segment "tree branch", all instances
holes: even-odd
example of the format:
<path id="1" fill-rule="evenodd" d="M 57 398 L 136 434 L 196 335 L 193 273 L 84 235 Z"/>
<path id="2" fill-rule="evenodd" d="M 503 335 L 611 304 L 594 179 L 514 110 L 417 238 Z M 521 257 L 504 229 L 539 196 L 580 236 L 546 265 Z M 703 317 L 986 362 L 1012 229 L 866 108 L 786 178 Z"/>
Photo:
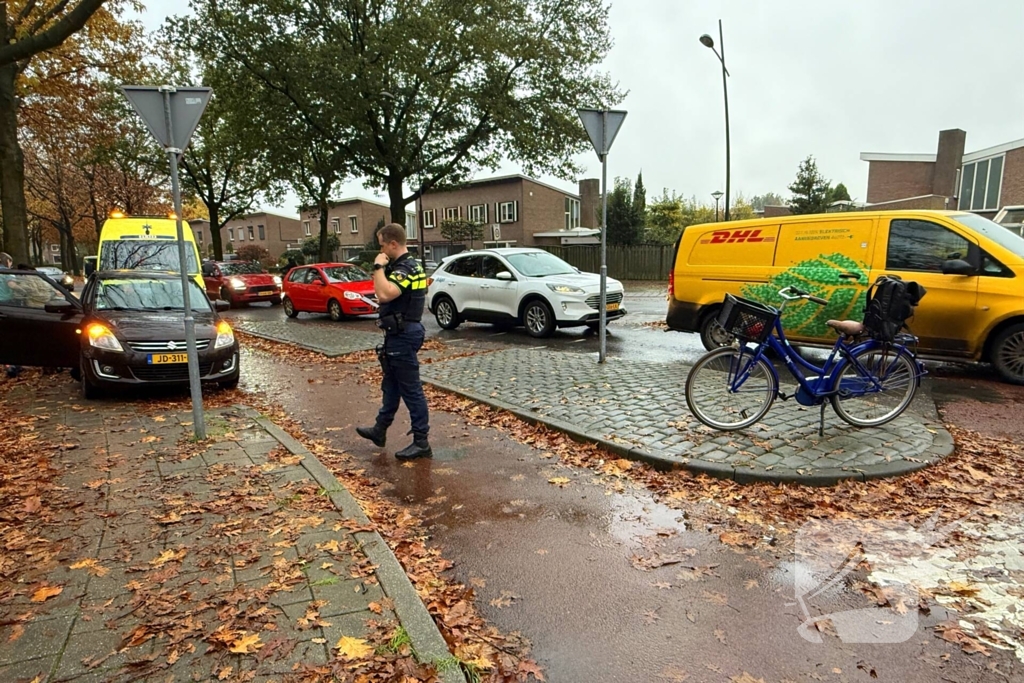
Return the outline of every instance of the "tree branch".
<path id="1" fill-rule="evenodd" d="M 79 4 L 71 11 L 50 27 L 41 33 L 30 36 L 9 44 L 0 46 L 0 67 L 27 59 L 40 52 L 56 47 L 62 43 L 73 33 L 81 29 L 94 13 L 99 10 L 106 0 L 80 0 Z"/>

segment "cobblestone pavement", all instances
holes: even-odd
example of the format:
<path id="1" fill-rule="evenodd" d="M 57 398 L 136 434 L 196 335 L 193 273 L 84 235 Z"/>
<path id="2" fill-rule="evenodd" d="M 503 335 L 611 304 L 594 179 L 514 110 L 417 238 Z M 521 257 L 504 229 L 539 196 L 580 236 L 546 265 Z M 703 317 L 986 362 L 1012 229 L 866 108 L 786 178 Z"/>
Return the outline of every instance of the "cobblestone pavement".
<path id="1" fill-rule="evenodd" d="M 721 477 L 745 480 L 794 481 L 812 484 L 830 484 L 842 479 L 890 476 L 922 468 L 952 452 L 952 439 L 939 421 L 932 400 L 921 391 L 908 413 L 879 428 L 857 429 L 840 420 L 830 408 L 826 409 L 824 438 L 818 438 L 819 409 L 802 407 L 794 401 L 777 401 L 762 423 L 740 432 L 726 433 L 711 430 L 695 420 L 686 406 L 683 388 L 690 365 L 610 359 L 601 366 L 593 355 L 569 354 L 542 350 L 511 349 L 428 364 L 421 369 L 425 381 L 600 443 L 624 455 L 665 465 L 681 465 Z"/>
<path id="2" fill-rule="evenodd" d="M 48 459 L 60 472 L 55 480 L 76 507 L 72 524 L 36 523 L 31 533 L 46 546 L 34 568 L 0 584 L 0 681 L 254 680 L 279 681 L 298 666 L 325 664 L 334 657 L 333 645 L 343 636 L 366 638 L 371 620 L 409 625 L 406 615 L 417 608 L 432 628 L 433 624 L 399 565 L 375 532 L 361 531 L 369 523 L 355 501 L 333 477 L 302 447 L 247 408 L 223 409 L 208 415 L 208 429 L 214 441 L 205 451 L 184 449 L 181 439 L 191 431 L 191 414 L 144 415 L 123 404 L 80 406 L 44 391 L 42 396 L 20 396 L 18 406 L 43 439 L 62 444 Z M 41 602 L 34 592 L 42 585 L 57 592 Z M 384 574 L 392 570 L 399 572 L 405 588 Z M 445 643 L 435 628 L 428 638 Z"/>
<path id="3" fill-rule="evenodd" d="M 344 322 L 325 324 L 313 324 L 288 321 L 238 320 L 233 323 L 237 329 L 267 339 L 291 344 L 324 354 L 329 357 L 335 357 L 364 350 L 374 349 L 382 340 L 382 335 L 378 333 L 346 329 Z"/>

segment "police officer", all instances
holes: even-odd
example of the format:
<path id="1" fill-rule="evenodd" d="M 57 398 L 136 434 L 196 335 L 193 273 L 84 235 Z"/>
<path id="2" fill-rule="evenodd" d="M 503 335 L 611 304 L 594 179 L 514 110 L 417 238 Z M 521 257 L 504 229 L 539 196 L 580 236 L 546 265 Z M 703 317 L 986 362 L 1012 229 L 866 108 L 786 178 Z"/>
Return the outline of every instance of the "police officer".
<path id="1" fill-rule="evenodd" d="M 386 432 L 393 421 L 401 399 L 409 410 L 414 443 L 395 453 L 396 458 L 404 460 L 433 456 L 428 440 L 428 409 L 420 378 L 417 354 L 424 341 L 424 328 L 421 322 L 425 303 L 427 283 L 426 275 L 419 263 L 409 253 L 406 246 L 406 234 L 402 225 L 392 223 L 380 228 L 377 237 L 382 250 L 375 259 L 373 274 L 374 291 L 380 304 L 378 325 L 385 333 L 384 344 L 377 349 L 383 372 L 382 388 L 383 400 L 374 427 L 357 427 L 356 432 L 379 447 L 386 445 Z"/>

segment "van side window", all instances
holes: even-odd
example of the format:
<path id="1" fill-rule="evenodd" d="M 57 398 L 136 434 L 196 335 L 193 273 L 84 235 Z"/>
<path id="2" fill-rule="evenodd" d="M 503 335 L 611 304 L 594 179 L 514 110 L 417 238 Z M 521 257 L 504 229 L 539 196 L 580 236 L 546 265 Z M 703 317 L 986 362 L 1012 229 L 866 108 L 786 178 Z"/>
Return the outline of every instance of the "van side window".
<path id="1" fill-rule="evenodd" d="M 1008 268 L 993 257 L 984 251 L 981 254 L 981 274 L 985 276 L 996 277 L 1014 277 L 1013 271 Z"/>
<path id="2" fill-rule="evenodd" d="M 954 259 L 967 259 L 969 244 L 968 240 L 940 225 L 928 221 L 918 220 L 898 219 L 891 221 L 888 241 L 886 269 L 893 270 L 935 272 L 941 273 L 944 262 Z"/>

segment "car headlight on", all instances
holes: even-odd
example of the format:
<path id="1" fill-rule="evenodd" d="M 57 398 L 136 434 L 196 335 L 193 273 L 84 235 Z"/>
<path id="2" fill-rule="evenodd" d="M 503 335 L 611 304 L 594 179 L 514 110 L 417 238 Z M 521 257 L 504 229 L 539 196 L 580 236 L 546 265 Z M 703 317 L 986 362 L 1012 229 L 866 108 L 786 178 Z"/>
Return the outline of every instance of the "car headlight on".
<path id="1" fill-rule="evenodd" d="M 584 290 L 578 287 L 562 284 L 553 284 L 549 283 L 547 285 L 550 290 L 554 292 L 566 294 L 580 294 L 584 293 Z"/>
<path id="2" fill-rule="evenodd" d="M 279 276 L 274 275 L 276 276 L 273 276 L 273 283 L 279 287 L 282 285 L 282 278 Z"/>
<path id="3" fill-rule="evenodd" d="M 229 347 L 233 345 L 235 341 L 233 331 L 229 324 L 225 321 L 220 321 L 216 326 L 217 336 L 214 345 L 215 350 Z"/>
<path id="4" fill-rule="evenodd" d="M 105 350 L 117 352 L 123 352 L 122 346 L 109 328 L 102 324 L 98 323 L 94 323 L 89 325 L 86 331 L 89 342 L 92 347 Z"/>
<path id="5" fill-rule="evenodd" d="M 362 298 L 361 295 L 355 292 L 346 290 L 343 294 L 344 298 L 350 300 L 359 300 Z"/>
<path id="6" fill-rule="evenodd" d="M 246 286 L 245 282 L 238 278 L 231 278 L 230 283 L 233 289 L 241 291 L 241 290 L 245 290 L 247 286 Z"/>

